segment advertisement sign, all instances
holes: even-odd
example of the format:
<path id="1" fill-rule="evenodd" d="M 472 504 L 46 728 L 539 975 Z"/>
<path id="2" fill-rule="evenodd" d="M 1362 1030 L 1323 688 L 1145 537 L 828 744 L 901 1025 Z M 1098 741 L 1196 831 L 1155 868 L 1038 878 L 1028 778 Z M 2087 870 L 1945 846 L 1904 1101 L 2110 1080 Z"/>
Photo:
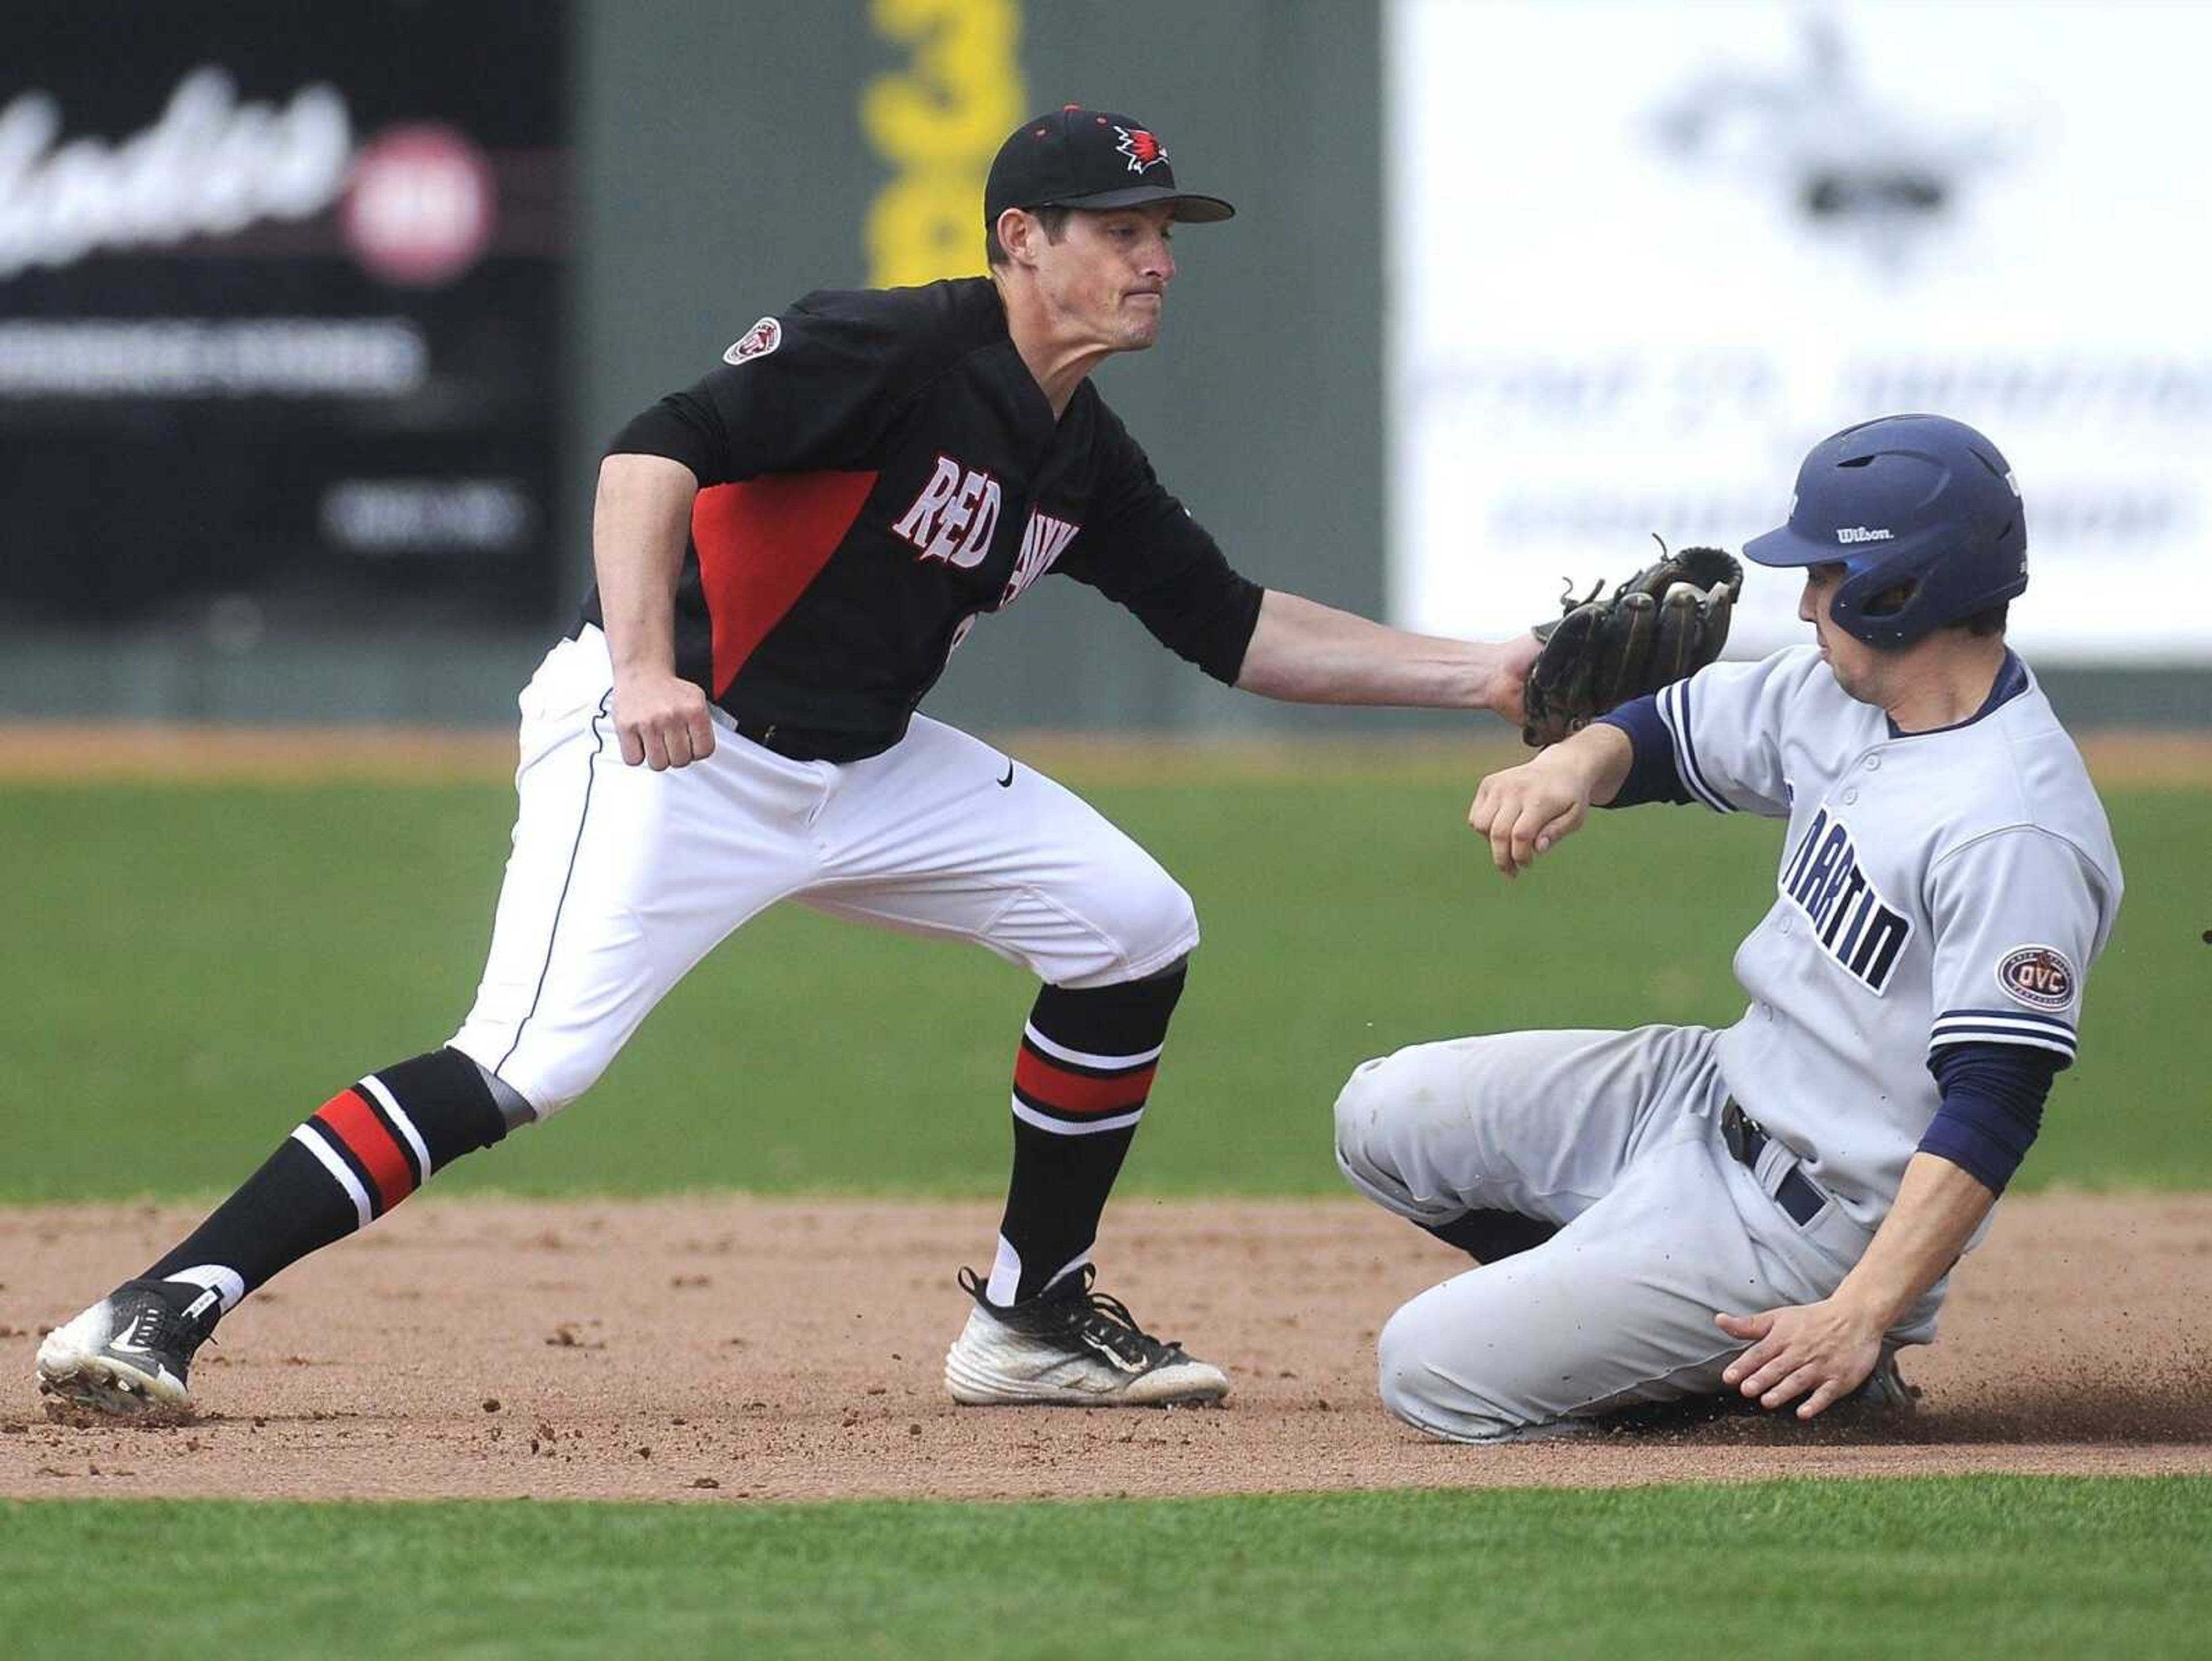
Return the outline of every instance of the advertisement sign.
<path id="1" fill-rule="evenodd" d="M 200 618 L 215 605 L 240 629 L 437 620 L 542 624 L 560 574 L 550 521 L 562 376 L 562 281 L 568 246 L 564 8 L 549 3 L 143 6 L 124 0 L 84 0 L 0 64 L 0 621 L 82 628 Z"/>
<path id="2" fill-rule="evenodd" d="M 2212 10 L 2137 0 L 1993 6 L 1960 0 L 1780 6 L 1743 0 L 1396 1 L 1388 9 L 1392 607 L 1397 621 L 1440 633 L 1501 634 L 1548 612 L 1564 579 L 1623 573 L 1667 541 L 1735 548 L 1786 516 L 1796 467 L 1813 441 L 1851 422 L 1903 410 L 1944 413 L 1981 427 L 2012 462 L 2028 508 L 2032 590 L 2015 609 L 2013 637 L 2033 658 L 2154 661 L 2212 659 L 2212 632 L 2185 607 L 2146 607 L 2144 594 L 2188 591 L 2212 549 L 2212 317 L 2203 298 L 2212 242 L 2205 199 L 2212 136 L 2197 83 L 2212 46 Z M 1806 639 L 1790 574 L 1752 573 L 1732 654 Z"/>

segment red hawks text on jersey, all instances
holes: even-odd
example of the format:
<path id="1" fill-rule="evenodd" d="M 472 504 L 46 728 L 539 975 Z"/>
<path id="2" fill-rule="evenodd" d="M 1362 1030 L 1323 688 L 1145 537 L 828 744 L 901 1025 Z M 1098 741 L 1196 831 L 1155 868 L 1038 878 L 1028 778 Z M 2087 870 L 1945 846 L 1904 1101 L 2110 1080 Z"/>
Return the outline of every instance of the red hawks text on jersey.
<path id="1" fill-rule="evenodd" d="M 1233 683 L 1258 615 L 1261 589 L 1231 570 L 1215 543 L 1159 483 L 1145 454 L 1086 380 L 1058 420 L 1010 339 L 994 287 L 969 278 L 910 289 L 817 293 L 754 326 L 705 379 L 633 419 L 610 446 L 611 453 L 654 453 L 684 464 L 701 482 L 677 597 L 677 668 L 742 724 L 773 724 L 823 760 L 854 760 L 893 744 L 975 615 L 1003 609 L 1048 572 L 1074 577 L 1130 609 L 1161 642 L 1218 679 Z M 596 590 L 585 601 L 583 621 L 604 623 Z"/>
<path id="2" fill-rule="evenodd" d="M 942 559 L 963 568 L 980 563 L 988 549 L 1001 508 L 1001 486 L 988 473 L 965 468 L 951 457 L 940 456 L 929 482 L 894 526 L 895 532 L 919 549 L 924 558 Z"/>

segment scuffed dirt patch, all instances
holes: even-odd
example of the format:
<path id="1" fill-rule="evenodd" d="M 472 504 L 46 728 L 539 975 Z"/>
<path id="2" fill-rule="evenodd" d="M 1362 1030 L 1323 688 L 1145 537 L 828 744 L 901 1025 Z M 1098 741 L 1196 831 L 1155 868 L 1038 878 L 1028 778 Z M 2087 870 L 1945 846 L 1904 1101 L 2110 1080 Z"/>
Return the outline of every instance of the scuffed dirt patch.
<path id="1" fill-rule="evenodd" d="M 1788 1421 L 1731 1419 L 1698 1428 L 1479 1449 L 1436 1445 L 1399 1428 L 1375 1403 L 1371 1343 L 1395 1304 L 1464 1261 L 1356 1202 L 1121 1202 L 1109 1214 L 1102 1284 L 1232 1374 L 1236 1393 L 1222 1409 L 1167 1411 L 956 1409 L 941 1392 L 941 1355 L 965 1315 L 952 1268 L 987 1259 L 996 1208 L 981 1204 L 806 1203 L 728 1197 L 626 1203 L 421 1202 L 291 1271 L 234 1314 L 194 1372 L 201 1416 L 166 1427 L 51 1423 L 30 1379 L 37 1334 L 149 1259 L 193 1220 L 173 1207 L 0 1209 L 0 1346 L 14 1371 L 0 1391 L 0 1495 L 514 1496 L 681 1500 L 1154 1495 L 1359 1488 L 1620 1483 L 1981 1470 L 2080 1473 L 2212 1472 L 2212 1198 L 2022 1197 L 2007 1201 L 1990 1243 L 1961 1270 L 1939 1345 L 1908 1354 L 1908 1374 L 1927 1391 L 1923 1414 L 1904 1426 L 1801 1428 Z"/>

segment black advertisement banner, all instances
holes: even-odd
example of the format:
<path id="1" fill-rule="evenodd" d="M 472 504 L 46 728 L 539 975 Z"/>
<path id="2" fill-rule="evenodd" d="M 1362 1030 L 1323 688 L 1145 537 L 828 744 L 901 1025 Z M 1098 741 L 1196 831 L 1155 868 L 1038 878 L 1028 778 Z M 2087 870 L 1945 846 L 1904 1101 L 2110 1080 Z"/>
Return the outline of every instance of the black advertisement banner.
<path id="1" fill-rule="evenodd" d="M 10 9 L 11 51 L 0 62 L 0 622 L 82 628 L 222 619 L 240 632 L 545 621 L 562 577 L 552 509 L 565 386 L 563 285 L 568 251 L 568 9 L 543 0 L 146 5 L 140 0 Z"/>

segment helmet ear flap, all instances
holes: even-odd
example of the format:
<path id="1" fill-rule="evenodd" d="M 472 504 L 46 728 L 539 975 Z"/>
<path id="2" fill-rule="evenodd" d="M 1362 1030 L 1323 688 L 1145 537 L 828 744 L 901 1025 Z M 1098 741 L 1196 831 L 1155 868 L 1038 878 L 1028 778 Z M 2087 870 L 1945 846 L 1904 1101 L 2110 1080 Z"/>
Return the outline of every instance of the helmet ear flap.
<path id="1" fill-rule="evenodd" d="M 1873 618 L 1894 617 L 1909 609 L 1923 586 L 1922 579 L 1911 577 L 1899 581 L 1869 597 L 1862 609 L 1863 615 Z"/>
<path id="2" fill-rule="evenodd" d="M 1911 567 L 1910 553 L 1902 562 L 1894 556 L 1846 562 L 1846 573 L 1831 602 L 1831 617 L 1838 627 L 1867 645 L 1890 651 L 1908 644 L 1923 631 L 1916 627 L 1915 604 L 1925 589 L 1924 573 Z"/>

